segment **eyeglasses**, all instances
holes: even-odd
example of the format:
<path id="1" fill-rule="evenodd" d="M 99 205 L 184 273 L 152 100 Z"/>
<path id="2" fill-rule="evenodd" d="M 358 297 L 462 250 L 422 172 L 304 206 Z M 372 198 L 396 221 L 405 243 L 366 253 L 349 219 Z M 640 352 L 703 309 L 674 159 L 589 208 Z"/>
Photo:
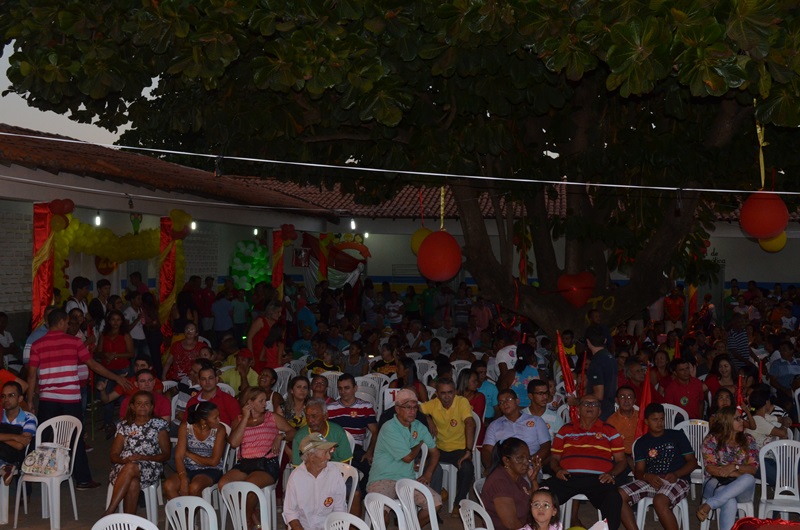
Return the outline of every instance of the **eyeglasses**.
<path id="1" fill-rule="evenodd" d="M 549 509 L 553 506 L 548 502 L 533 501 L 532 506 L 535 509 Z"/>
<path id="2" fill-rule="evenodd" d="M 596 408 L 601 406 L 600 402 L 594 401 L 590 401 L 586 402 L 580 403 L 580 407 L 581 406 L 589 408 Z"/>
<path id="3" fill-rule="evenodd" d="M 499 404 L 501 404 L 501 405 L 515 400 L 517 399 L 513 397 L 509 397 L 501 400 L 499 400 Z"/>

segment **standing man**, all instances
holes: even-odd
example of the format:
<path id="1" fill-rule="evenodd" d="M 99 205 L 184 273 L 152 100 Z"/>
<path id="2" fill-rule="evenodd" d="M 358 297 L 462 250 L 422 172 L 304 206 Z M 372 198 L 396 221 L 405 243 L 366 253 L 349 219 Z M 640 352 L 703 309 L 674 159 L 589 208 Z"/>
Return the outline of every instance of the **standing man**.
<path id="1" fill-rule="evenodd" d="M 664 312 L 665 332 L 669 332 L 676 329 L 683 329 L 683 316 L 685 305 L 685 300 L 682 295 L 679 287 L 675 285 L 669 295 L 664 300 Z"/>
<path id="2" fill-rule="evenodd" d="M 87 300 L 90 288 L 90 279 L 80 276 L 76 276 L 71 283 L 71 288 L 73 295 L 67 301 L 64 309 L 67 313 L 76 307 L 80 309 L 84 315 L 88 315 L 88 309 Z"/>
<path id="3" fill-rule="evenodd" d="M 457 469 L 457 492 L 447 492 L 451 496 L 455 495 L 454 504 L 457 507 L 462 499 L 466 499 L 474 479 L 474 465 L 472 461 L 472 447 L 476 434 L 476 425 L 472 415 L 472 409 L 467 399 L 461 396 L 456 396 L 455 385 L 452 379 L 444 377 L 439 379 L 436 386 L 437 392 L 436 398 L 422 404 L 421 409 L 427 417 L 430 431 L 436 438 L 436 445 L 439 451 L 441 462 L 454 465 Z M 433 489 L 438 491 L 440 484 L 434 484 Z"/>
<path id="4" fill-rule="evenodd" d="M 35 435 L 38 424 L 37 419 L 33 414 L 23 411 L 20 406 L 24 396 L 21 385 L 15 381 L 4 384 L 0 395 L 3 411 L 0 426 L 0 460 L 3 482 L 8 486 L 25 456 L 25 449 L 31 441 Z"/>
<path id="5" fill-rule="evenodd" d="M 601 403 L 593 394 L 587 394 L 579 400 L 579 422 L 566 424 L 559 431 L 553 443 L 551 465 L 553 476 L 540 485 L 551 489 L 560 501 L 565 503 L 569 499 L 578 494 L 584 494 L 595 508 L 599 509 L 607 521 L 610 530 L 617 530 L 620 524 L 622 501 L 614 478 L 626 468 L 622 436 L 612 426 L 600 420 L 599 415 Z"/>
<path id="6" fill-rule="evenodd" d="M 634 456 L 635 460 L 634 476 L 636 480 L 620 488 L 620 494 L 622 498 L 622 522 L 626 530 L 639 530 L 631 507 L 645 498 L 653 498 L 653 507 L 664 530 L 678 530 L 678 523 L 672 511 L 677 504 L 686 497 L 689 489 L 687 478 L 697 466 L 697 460 L 690 443 L 684 432 L 679 430 L 665 429 L 664 410 L 662 404 L 652 403 L 645 408 L 645 422 L 649 429 L 648 433 L 637 439 Z"/>
<path id="7" fill-rule="evenodd" d="M 35 413 L 34 396 L 39 390 L 38 421 L 43 422 L 60 415 L 69 415 L 83 421 L 78 365 L 85 364 L 98 375 L 114 381 L 123 388 L 128 389 L 132 386 L 124 377 L 109 370 L 93 359 L 82 341 L 66 333 L 68 325 L 68 315 L 64 310 L 54 309 L 48 317 L 48 332 L 32 345 L 29 364 L 27 400 L 31 413 Z M 101 484 L 92 480 L 83 437 L 79 437 L 74 457 L 74 475 L 77 490 L 97 488 Z"/>
<path id="8" fill-rule="evenodd" d="M 602 328 L 595 326 L 590 326 L 586 332 L 586 339 L 587 347 L 593 354 L 587 375 L 587 391 L 600 401 L 601 405 L 600 419 L 604 421 L 610 417 L 614 412 L 615 399 L 618 380 L 618 373 L 616 361 L 611 354 L 605 347 L 605 338 Z"/>
<path id="9" fill-rule="evenodd" d="M 214 316 L 212 310 L 212 306 L 216 298 L 216 294 L 214 290 L 214 277 L 208 276 L 204 279 L 205 287 L 201 289 L 199 278 L 194 276 L 190 279 L 190 282 L 196 282 L 196 290 L 194 293 L 195 303 L 197 304 L 198 310 L 201 320 L 203 335 L 208 336 L 213 329 L 214 323 Z"/>

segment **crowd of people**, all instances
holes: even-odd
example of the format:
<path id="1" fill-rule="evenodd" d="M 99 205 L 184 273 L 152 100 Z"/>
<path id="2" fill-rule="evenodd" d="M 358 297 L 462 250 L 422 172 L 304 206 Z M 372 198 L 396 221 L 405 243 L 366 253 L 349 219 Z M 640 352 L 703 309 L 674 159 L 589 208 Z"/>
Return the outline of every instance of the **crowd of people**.
<path id="1" fill-rule="evenodd" d="M 104 428 L 112 444 L 110 455 L 112 494 L 108 510 L 135 513 L 140 491 L 163 479 L 165 496 L 200 495 L 207 488 L 239 481 L 283 488 L 283 516 L 288 528 L 318 528 L 328 512 L 341 511 L 350 491 L 356 490 L 350 510 L 361 517 L 363 496 L 374 491 L 396 499 L 395 484 L 406 477 L 428 487 L 438 513 L 430 513 L 422 494 L 416 498 L 421 518 L 456 516 L 459 501 L 468 497 L 477 476 L 483 479 L 481 498 L 496 529 L 551 529 L 558 522 L 564 502 L 581 494 L 607 518 L 610 529 L 639 530 L 632 507 L 648 496 L 664 530 L 679 528 L 672 509 L 687 496 L 690 475 L 702 459 L 706 477 L 697 518 L 704 520 L 718 509 L 721 530 L 731 530 L 738 502 L 753 496 L 759 449 L 771 441 L 788 437 L 793 414 L 793 391 L 800 386 L 800 364 L 795 351 L 800 295 L 795 289 L 763 291 L 752 281 L 743 293 L 734 280 L 719 312 L 708 296 L 691 316 L 679 287 L 624 323 L 605 323 L 599 310 L 588 311 L 586 329 L 551 337 L 524 319 L 508 326 L 502 310 L 462 283 L 456 291 L 430 281 L 420 293 L 411 285 L 402 294 L 386 281 L 378 288 L 368 280 L 333 290 L 324 280 L 311 289 L 285 278 L 282 294 L 264 283 L 248 294 L 230 283 L 192 276 L 176 299 L 165 334 L 155 298 L 135 272 L 122 295 L 112 294 L 108 280 L 98 280 L 92 297 L 88 278 L 76 277 L 65 304 L 47 307 L 44 324 L 31 332 L 24 349 L 2 341 L 3 353 L 21 356 L 22 374 L 1 371 L 3 417 L 0 427 L 0 464 L 5 482 L 12 480 L 38 423 L 65 413 L 80 418 L 90 403 L 102 403 Z M 682 420 L 705 419 L 711 424 L 701 448 L 693 448 L 683 431 L 667 428 L 665 405 L 677 406 Z M 377 401 L 358 397 L 360 379 L 371 373 L 386 375 L 394 395 L 394 404 L 379 411 Z M 89 470 L 84 440 L 76 449 L 74 474 L 78 490 L 98 487 Z M 345 482 L 333 462 L 348 462 L 360 472 L 358 483 Z M 276 391 L 278 367 L 300 367 L 282 392 Z M 239 450 L 236 464 L 226 472 L 222 462 L 226 444 Z M 573 371 L 577 391 L 566 392 L 563 382 L 565 370 Z M 440 513 L 444 495 L 457 507 L 451 514 Z M 254 526 L 261 516 L 253 502 L 247 508 Z M 281 478 L 287 464 L 292 470 L 286 485 Z M 580 526 L 575 501 L 571 525 Z M 639 408 L 643 409 L 646 435 L 641 432 Z M 454 492 L 444 480 L 455 472 Z M 8 320 L 0 313 L 0 337 Z M 336 384 L 335 400 L 327 387 Z M 578 411 L 571 419 L 564 407 Z"/>

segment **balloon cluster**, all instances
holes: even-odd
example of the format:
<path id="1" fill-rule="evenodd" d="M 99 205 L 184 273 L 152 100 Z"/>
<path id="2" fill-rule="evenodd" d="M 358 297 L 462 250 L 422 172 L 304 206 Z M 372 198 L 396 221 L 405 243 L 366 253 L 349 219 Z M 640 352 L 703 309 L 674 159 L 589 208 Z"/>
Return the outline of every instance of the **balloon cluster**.
<path id="1" fill-rule="evenodd" d="M 186 238 L 190 231 L 190 224 L 193 218 L 186 212 L 179 209 L 174 209 L 170 211 L 169 217 L 172 221 L 172 225 L 173 233 L 172 232 L 173 239 L 182 240 Z"/>
<path id="2" fill-rule="evenodd" d="M 272 267 L 269 255 L 265 247 L 252 240 L 244 240 L 237 243 L 235 251 L 231 261 L 231 277 L 237 289 L 243 289 L 250 290 L 258 283 L 271 280 Z"/>
<path id="3" fill-rule="evenodd" d="M 291 246 L 293 241 L 297 239 L 298 235 L 293 224 L 282 224 L 281 227 L 281 237 L 283 241 L 283 245 L 286 247 Z"/>
<path id="4" fill-rule="evenodd" d="M 789 214 L 788 209 L 781 197 L 773 193 L 755 193 L 746 199 L 740 210 L 740 225 L 743 231 L 752 237 L 758 239 L 760 247 L 767 252 L 777 252 L 783 249 L 787 240 L 785 230 L 789 220 Z"/>
<path id="5" fill-rule="evenodd" d="M 74 211 L 75 205 L 71 199 L 55 199 L 49 203 L 49 208 L 52 214 L 50 223 L 51 229 L 55 232 L 63 230 L 68 227 L 70 220 L 66 217 Z"/>

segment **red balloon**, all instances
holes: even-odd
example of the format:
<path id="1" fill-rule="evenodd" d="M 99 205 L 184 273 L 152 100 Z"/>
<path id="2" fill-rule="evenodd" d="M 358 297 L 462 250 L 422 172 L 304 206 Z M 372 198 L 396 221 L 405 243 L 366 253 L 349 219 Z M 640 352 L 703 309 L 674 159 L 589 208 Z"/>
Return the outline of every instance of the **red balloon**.
<path id="1" fill-rule="evenodd" d="M 65 199 L 64 198 L 63 203 L 64 214 L 72 213 L 74 211 L 75 205 L 73 200 L 69 199 Z"/>
<path id="2" fill-rule="evenodd" d="M 756 239 L 767 239 L 775 237 L 784 231 L 789 222 L 789 213 L 786 205 L 780 197 L 773 193 L 754 193 L 747 198 L 740 210 L 740 225 L 743 231 Z"/>
<path id="3" fill-rule="evenodd" d="M 65 215 L 65 204 L 63 200 L 59 199 L 55 199 L 49 203 L 49 207 L 50 211 L 54 214 L 61 215 Z"/>
<path id="4" fill-rule="evenodd" d="M 595 278 L 593 274 L 589 272 L 584 272 L 577 274 L 564 274 L 560 276 L 557 282 L 557 288 L 561 295 L 573 306 L 579 308 L 585 305 L 591 296 L 595 286 Z"/>
<path id="5" fill-rule="evenodd" d="M 445 231 L 438 231 L 427 236 L 420 246 L 417 255 L 417 263 L 419 271 L 425 278 L 435 281 L 447 281 L 454 277 L 462 266 L 462 255 L 460 245 L 454 237 Z"/>

